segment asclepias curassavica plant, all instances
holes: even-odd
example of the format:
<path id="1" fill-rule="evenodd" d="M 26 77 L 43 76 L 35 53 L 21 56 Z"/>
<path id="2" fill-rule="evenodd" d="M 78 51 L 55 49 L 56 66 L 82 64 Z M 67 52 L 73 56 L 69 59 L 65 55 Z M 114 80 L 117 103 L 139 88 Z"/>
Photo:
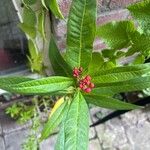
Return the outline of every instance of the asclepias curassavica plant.
<path id="1" fill-rule="evenodd" d="M 35 79 L 24 77 L 0 77 L 0 88 L 13 93 L 18 93 L 27 95 L 57 95 L 63 97 L 57 101 L 51 112 L 50 116 L 41 133 L 40 140 L 41 141 L 49 137 L 58 126 L 60 126 L 60 130 L 58 135 L 58 139 L 55 148 L 57 150 L 88 150 L 89 132 L 89 110 L 88 105 L 93 104 L 97 106 L 112 109 L 125 110 L 143 108 L 139 106 L 121 101 L 113 97 L 116 93 L 142 90 L 150 87 L 150 63 L 142 64 L 144 60 L 149 58 L 150 42 L 149 22 L 150 18 L 149 14 L 150 2 L 148 1 L 144 1 L 128 7 L 134 18 L 138 21 L 138 25 L 136 28 L 133 21 L 112 22 L 101 26 L 96 27 L 96 0 L 73 0 L 70 11 L 67 28 L 67 45 L 65 54 L 62 56 L 58 49 L 54 37 L 51 37 L 49 51 L 49 56 L 55 75 L 55 76 L 46 77 L 41 79 Z M 93 44 L 95 37 L 100 37 L 105 41 L 109 48 L 100 52 L 93 52 Z M 117 63 L 117 58 L 129 56 L 138 52 L 138 54 L 135 60 L 132 64 L 124 66 L 119 66 Z M 126 51 L 120 51 L 126 47 Z"/>

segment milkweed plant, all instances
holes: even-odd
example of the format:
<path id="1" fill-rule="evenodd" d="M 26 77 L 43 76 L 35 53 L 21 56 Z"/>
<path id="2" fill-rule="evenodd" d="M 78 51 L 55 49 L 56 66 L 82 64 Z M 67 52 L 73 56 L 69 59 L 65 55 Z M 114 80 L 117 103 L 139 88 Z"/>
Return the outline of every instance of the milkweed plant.
<path id="1" fill-rule="evenodd" d="M 59 125 L 59 132 L 57 142 L 55 146 L 56 150 L 88 150 L 89 134 L 89 104 L 105 108 L 123 110 L 138 109 L 143 107 L 133 104 L 124 102 L 114 97 L 114 95 L 122 92 L 139 91 L 150 87 L 150 63 L 143 63 L 150 58 L 150 0 L 145 0 L 127 7 L 133 19 L 131 20 L 109 22 L 103 25 L 96 25 L 96 21 L 97 5 L 96 0 L 72 0 L 67 26 L 67 30 L 66 49 L 63 55 L 59 52 L 54 35 L 51 35 L 49 46 L 49 58 L 55 75 L 38 79 L 34 79 L 26 77 L 0 77 L 0 88 L 9 92 L 27 95 L 52 95 L 61 97 L 56 103 L 41 133 L 40 140 L 41 141 L 49 137 Z M 28 56 L 32 69 L 38 71 L 44 66 L 39 64 L 42 62 L 42 53 L 38 52 L 35 41 L 37 32 L 40 33 L 42 38 L 45 39 L 45 14 L 50 9 L 54 16 L 63 19 L 62 15 L 55 0 L 41 0 L 41 9 L 37 16 L 30 5 L 35 4 L 35 0 L 30 2 L 24 0 L 24 7 L 23 22 L 19 26 L 28 36 L 30 56 Z M 100 52 L 98 51 L 93 51 L 93 45 L 95 38 L 99 38 L 104 41 L 107 47 Z M 130 56 L 134 56 L 135 59 L 125 65 L 118 62 L 120 59 L 129 57 Z"/>

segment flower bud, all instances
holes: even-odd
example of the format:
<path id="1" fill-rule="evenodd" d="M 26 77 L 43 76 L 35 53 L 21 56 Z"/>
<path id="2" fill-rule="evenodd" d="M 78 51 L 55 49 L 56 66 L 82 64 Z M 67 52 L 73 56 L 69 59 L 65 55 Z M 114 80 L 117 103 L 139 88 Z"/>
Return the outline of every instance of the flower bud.
<path id="1" fill-rule="evenodd" d="M 86 88 L 85 91 L 86 93 L 90 93 L 91 92 L 91 88 Z"/>
<path id="2" fill-rule="evenodd" d="M 90 83 L 89 86 L 90 88 L 94 88 L 95 87 L 94 83 Z"/>
<path id="3" fill-rule="evenodd" d="M 88 75 L 84 78 L 87 79 L 89 82 L 91 80 L 91 76 Z"/>

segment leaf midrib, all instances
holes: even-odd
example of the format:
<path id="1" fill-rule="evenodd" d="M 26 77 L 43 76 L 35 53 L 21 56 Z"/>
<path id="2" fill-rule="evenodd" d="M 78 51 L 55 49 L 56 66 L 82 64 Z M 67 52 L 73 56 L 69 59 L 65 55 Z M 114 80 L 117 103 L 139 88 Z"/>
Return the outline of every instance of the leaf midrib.
<path id="1" fill-rule="evenodd" d="M 113 74 L 116 75 L 114 74 L 125 73 L 131 73 L 136 72 L 134 73 L 139 72 L 149 70 L 150 70 L 150 68 L 146 67 L 148 68 L 142 68 L 138 70 L 133 71 L 129 70 L 131 71 L 127 70 L 129 71 L 116 72 L 111 72 L 113 73 L 109 72 L 108 73 L 106 72 L 108 74 L 104 74 L 102 71 L 102 74 L 99 74 L 93 77 L 96 78 L 101 76 L 105 76 Z"/>
<path id="2" fill-rule="evenodd" d="M 144 69 L 143 69 L 135 71 L 129 71 L 119 72 L 113 73 L 109 73 L 105 75 L 104 74 L 102 75 L 98 75 L 93 78 L 93 80 L 97 80 L 96 81 L 100 79 L 104 79 L 103 78 L 111 75 L 112 76 L 118 75 L 119 73 L 119 75 L 129 73 L 133 74 L 131 75 L 133 79 L 134 77 L 135 79 L 134 75 L 139 76 L 137 77 L 144 75 L 148 73 L 147 71 L 147 73 L 144 71 L 150 70 L 150 68 L 146 68 Z M 145 73 L 140 73 L 143 71 Z M 127 78 L 127 80 L 128 80 L 128 79 Z"/>
<path id="3" fill-rule="evenodd" d="M 80 100 L 79 91 L 78 94 L 78 101 L 77 114 L 77 126 L 75 134 L 76 132 L 76 150 L 77 150 L 77 148 L 78 142 L 77 137 L 79 137 L 78 133 L 79 119 L 79 110 L 80 104 Z"/>
<path id="4" fill-rule="evenodd" d="M 59 84 L 63 84 L 67 82 L 73 82 L 71 80 L 65 81 L 54 83 L 46 83 L 41 85 L 39 82 L 39 85 L 29 85 L 27 86 L 23 85 L 19 84 L 21 85 L 18 84 L 12 85 L 12 88 L 14 85 L 14 89 L 15 87 L 19 89 L 25 88 L 23 89 L 28 88 L 34 88 L 32 87 L 36 88 L 44 86 L 47 86 L 52 84 L 55 85 Z M 16 87 L 16 86 L 20 86 L 21 87 Z"/>
<path id="5" fill-rule="evenodd" d="M 86 8 L 87 0 L 85 0 L 85 2 L 83 12 L 81 23 L 80 29 L 81 27 L 80 36 L 80 50 L 79 55 L 79 59 L 78 63 L 79 61 L 79 66 L 81 66 L 81 61 L 80 63 L 81 58 L 81 54 L 82 46 L 82 36 L 83 26 L 84 18 L 86 10 Z"/>
<path id="6" fill-rule="evenodd" d="M 123 86 L 128 87 L 128 86 L 133 86 L 133 83 L 131 84 L 130 83 L 126 83 L 129 80 L 117 82 L 115 83 L 115 82 L 108 82 L 108 83 L 106 83 L 106 85 L 101 85 L 96 88 L 96 89 L 99 89 L 99 88 L 112 88 L 112 87 L 117 87 L 118 85 L 119 87 L 122 86 L 123 83 L 125 82 L 125 85 L 123 85 Z M 141 82 L 136 82 L 136 83 L 134 83 L 134 86 L 140 85 L 139 84 L 147 84 L 148 83 L 150 84 L 150 81 L 145 81 L 141 83 Z M 109 84 L 113 84 L 113 85 L 109 85 Z M 102 83 L 102 84 L 105 84 L 105 83 Z M 132 79 L 131 79 L 132 82 Z M 117 83 L 117 85 L 116 84 Z M 122 83 L 122 84 L 121 83 Z"/>

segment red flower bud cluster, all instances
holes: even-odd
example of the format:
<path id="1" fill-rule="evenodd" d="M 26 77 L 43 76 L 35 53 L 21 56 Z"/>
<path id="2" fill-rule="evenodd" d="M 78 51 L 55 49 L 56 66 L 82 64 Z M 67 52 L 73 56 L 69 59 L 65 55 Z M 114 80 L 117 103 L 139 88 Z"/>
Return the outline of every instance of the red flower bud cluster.
<path id="1" fill-rule="evenodd" d="M 76 79 L 77 77 L 78 85 L 80 88 L 82 90 L 87 93 L 90 93 L 94 87 L 95 86 L 94 83 L 91 82 L 91 77 L 88 75 L 83 78 L 82 78 L 81 74 L 82 76 L 83 68 L 81 67 L 77 68 L 76 66 L 73 70 L 73 75 Z"/>
<path id="2" fill-rule="evenodd" d="M 84 92 L 89 93 L 91 92 L 95 85 L 93 85 L 95 84 L 91 82 L 91 78 L 88 74 L 83 80 L 82 78 L 79 82 L 79 86 L 81 90 L 82 89 Z"/>
<path id="3" fill-rule="evenodd" d="M 80 78 L 78 77 L 82 74 L 83 68 L 82 67 L 76 68 L 76 66 L 73 70 L 73 76 L 77 78 Z"/>

